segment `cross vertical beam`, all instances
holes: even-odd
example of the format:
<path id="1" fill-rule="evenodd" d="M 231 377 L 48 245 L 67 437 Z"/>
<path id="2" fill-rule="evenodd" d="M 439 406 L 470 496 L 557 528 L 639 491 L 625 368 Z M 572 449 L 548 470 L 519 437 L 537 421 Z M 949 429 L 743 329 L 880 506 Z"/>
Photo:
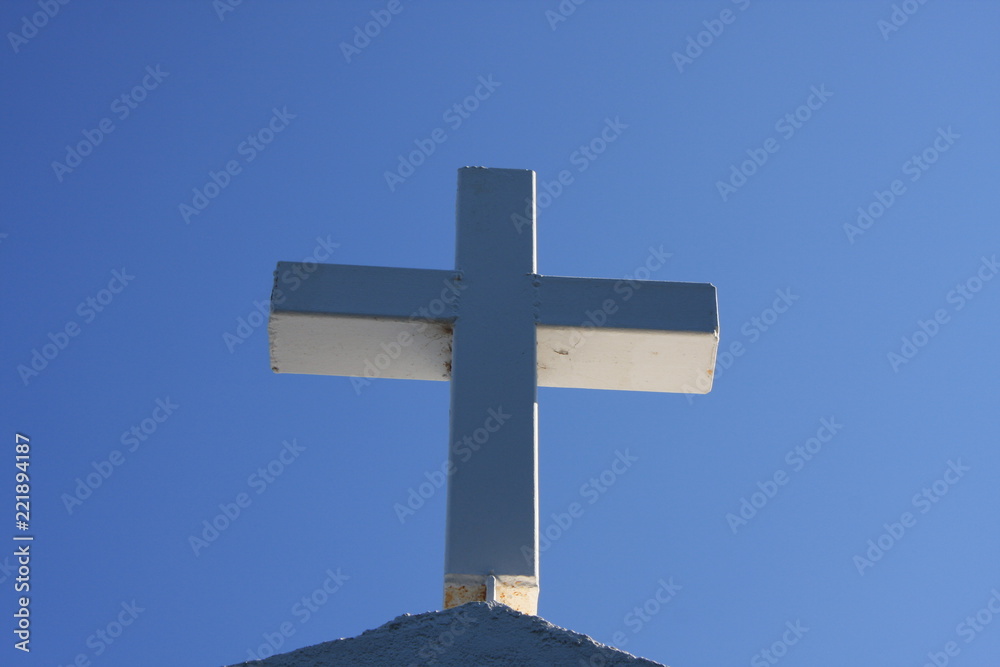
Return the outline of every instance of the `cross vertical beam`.
<path id="1" fill-rule="evenodd" d="M 485 598 L 488 577 L 493 574 L 496 600 L 536 614 L 538 589 L 538 512 L 536 363 L 537 277 L 535 273 L 535 172 L 528 170 L 463 168 L 458 173 L 456 268 L 461 277 L 460 313 L 455 322 L 452 342 L 449 468 L 445 562 L 445 608 Z M 518 227 L 511 223 L 513 213 L 520 215 Z"/>

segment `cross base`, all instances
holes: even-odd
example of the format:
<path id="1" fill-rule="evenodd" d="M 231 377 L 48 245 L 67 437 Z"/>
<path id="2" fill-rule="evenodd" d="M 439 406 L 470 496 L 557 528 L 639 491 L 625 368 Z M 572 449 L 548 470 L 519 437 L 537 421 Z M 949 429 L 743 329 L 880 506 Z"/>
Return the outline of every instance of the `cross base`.
<path id="1" fill-rule="evenodd" d="M 523 613 L 537 615 L 538 596 L 539 592 L 537 577 L 518 575 L 489 575 L 445 574 L 444 608 L 449 609 L 469 602 L 482 601 L 496 601 Z"/>

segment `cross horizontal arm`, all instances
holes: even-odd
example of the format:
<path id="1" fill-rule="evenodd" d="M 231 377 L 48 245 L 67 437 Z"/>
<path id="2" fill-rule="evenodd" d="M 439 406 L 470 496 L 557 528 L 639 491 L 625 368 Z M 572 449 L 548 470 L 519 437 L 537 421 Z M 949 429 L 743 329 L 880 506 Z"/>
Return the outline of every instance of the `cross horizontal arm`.
<path id="1" fill-rule="evenodd" d="M 718 340 L 719 324 L 715 285 L 699 283 L 597 279 L 538 276 L 537 353 L 539 386 L 546 386 L 665 392 L 707 393 L 711 388 Z"/>
<path id="2" fill-rule="evenodd" d="M 274 372 L 411 379 L 446 380 L 450 374 L 452 324 L 462 283 L 456 271 L 279 262 L 275 274 L 269 326 L 271 363 Z"/>
<path id="3" fill-rule="evenodd" d="M 586 313 L 604 309 L 607 316 L 607 326 L 616 328 L 713 333 L 718 331 L 719 325 L 716 290 L 714 284 L 698 283 L 539 276 L 539 324 L 547 326 L 577 326 L 588 320 Z"/>

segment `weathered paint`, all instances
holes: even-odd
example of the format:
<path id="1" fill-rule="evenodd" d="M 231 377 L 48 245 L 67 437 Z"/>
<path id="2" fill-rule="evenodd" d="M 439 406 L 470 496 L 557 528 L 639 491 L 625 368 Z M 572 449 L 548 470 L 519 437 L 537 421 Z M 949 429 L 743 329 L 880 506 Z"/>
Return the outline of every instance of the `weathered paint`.
<path id="1" fill-rule="evenodd" d="M 444 608 L 448 609 L 471 602 L 499 602 L 521 612 L 536 615 L 539 591 L 537 578 L 511 575 L 469 575 L 447 574 L 445 578 L 444 597 Z"/>

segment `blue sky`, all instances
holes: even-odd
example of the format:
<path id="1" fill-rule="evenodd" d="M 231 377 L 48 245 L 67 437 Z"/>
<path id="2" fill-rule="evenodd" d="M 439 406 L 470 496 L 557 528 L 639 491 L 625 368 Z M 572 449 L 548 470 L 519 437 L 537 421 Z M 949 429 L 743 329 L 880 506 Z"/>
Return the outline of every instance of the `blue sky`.
<path id="1" fill-rule="evenodd" d="M 438 489 L 402 523 L 393 509 L 443 464 L 448 436 L 448 384 L 383 379 L 357 393 L 348 378 L 272 374 L 263 315 L 276 262 L 321 259 L 335 263 L 444 269 L 453 267 L 456 168 L 468 165 L 535 169 L 540 191 L 567 170 L 572 180 L 538 207 L 538 268 L 543 274 L 611 278 L 633 275 L 657 251 L 671 256 L 651 278 L 716 284 L 722 336 L 715 388 L 707 396 L 539 389 L 541 518 L 555 537 L 541 555 L 540 616 L 668 665 L 987 665 L 1000 654 L 996 331 L 1000 323 L 996 169 L 1000 6 L 983 2 L 451 2 L 70 2 L 14 0 L 1 6 L 6 204 L 0 224 L 5 330 L 2 352 L 8 512 L 15 513 L 15 433 L 30 436 L 30 655 L 14 649 L 16 543 L 2 551 L 3 663 L 33 665 L 222 665 L 261 655 L 357 634 L 401 614 L 440 608 L 445 494 Z M 591 485 L 624 451 L 638 460 L 594 498 Z M 549 527 L 575 501 L 586 510 L 566 529 Z M 205 521 L 225 527 L 206 540 Z"/>

